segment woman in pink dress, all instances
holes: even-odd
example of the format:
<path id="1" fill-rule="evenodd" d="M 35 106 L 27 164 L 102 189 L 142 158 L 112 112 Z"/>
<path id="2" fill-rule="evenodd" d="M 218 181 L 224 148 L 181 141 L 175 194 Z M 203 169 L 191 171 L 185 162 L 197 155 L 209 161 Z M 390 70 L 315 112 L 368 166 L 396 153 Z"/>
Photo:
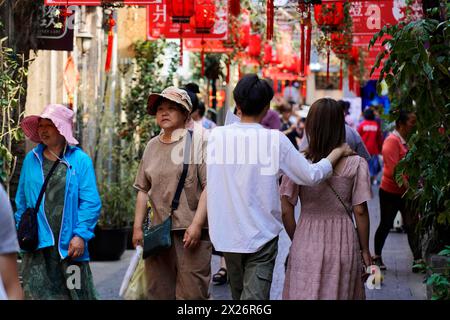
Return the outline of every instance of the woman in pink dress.
<path id="1" fill-rule="evenodd" d="M 331 178 L 315 186 L 297 186 L 285 176 L 281 186 L 283 220 L 286 230 L 292 241 L 286 273 L 283 295 L 283 299 L 301 300 L 306 299 L 318 300 L 365 299 L 364 285 L 362 281 L 362 264 L 371 265 L 369 247 L 369 219 L 367 202 L 372 196 L 367 161 L 357 155 L 344 158 L 338 163 Z M 345 141 L 344 116 L 334 99 L 323 98 L 318 100 L 312 105 L 307 117 L 305 129 L 309 144 L 305 152 L 306 158 L 313 163 L 319 160 Z M 301 203 L 301 214 L 297 226 L 294 217 L 294 208 L 299 196 Z M 349 214 L 349 210 L 353 210 L 357 231 Z"/>

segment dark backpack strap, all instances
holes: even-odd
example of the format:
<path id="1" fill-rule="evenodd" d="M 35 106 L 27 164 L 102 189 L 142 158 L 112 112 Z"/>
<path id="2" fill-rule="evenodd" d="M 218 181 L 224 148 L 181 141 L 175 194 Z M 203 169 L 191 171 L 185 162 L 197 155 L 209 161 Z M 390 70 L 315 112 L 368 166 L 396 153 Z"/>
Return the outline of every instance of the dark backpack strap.
<path id="1" fill-rule="evenodd" d="M 56 168 L 60 162 L 60 161 L 61 160 L 57 159 L 51 168 L 45 179 L 43 186 L 41 188 L 40 195 L 39 193 L 38 199 L 35 206 L 35 213 L 37 213 L 39 209 L 43 196 L 46 190 L 47 185 L 50 179 Z"/>
<path id="2" fill-rule="evenodd" d="M 171 206 L 171 210 L 172 214 L 178 207 L 179 205 L 179 200 L 181 195 L 182 189 L 183 189 L 189 166 L 190 158 L 191 144 L 193 132 L 190 130 L 188 130 L 189 135 L 186 136 L 186 141 L 185 148 L 183 165 L 183 169 L 173 200 Z"/>

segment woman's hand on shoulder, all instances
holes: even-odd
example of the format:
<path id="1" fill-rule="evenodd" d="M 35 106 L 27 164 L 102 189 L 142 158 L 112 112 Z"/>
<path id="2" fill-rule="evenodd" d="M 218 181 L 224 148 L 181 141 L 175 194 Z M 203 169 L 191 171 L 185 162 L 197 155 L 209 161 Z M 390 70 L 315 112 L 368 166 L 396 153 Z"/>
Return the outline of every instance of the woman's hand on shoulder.
<path id="1" fill-rule="evenodd" d="M 343 157 L 355 155 L 358 154 L 346 143 L 342 143 L 338 148 L 341 152 L 342 153 L 341 156 Z"/>

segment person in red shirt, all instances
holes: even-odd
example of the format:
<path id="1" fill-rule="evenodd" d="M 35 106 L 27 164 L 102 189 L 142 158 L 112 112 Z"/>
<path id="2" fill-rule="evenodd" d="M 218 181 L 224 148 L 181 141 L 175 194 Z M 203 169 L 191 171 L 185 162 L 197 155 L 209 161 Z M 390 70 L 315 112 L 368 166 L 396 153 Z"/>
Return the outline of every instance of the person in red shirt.
<path id="1" fill-rule="evenodd" d="M 376 183 L 376 178 L 378 174 L 381 170 L 379 159 L 379 154 L 381 153 L 382 143 L 382 134 L 380 125 L 375 119 L 375 115 L 373 109 L 367 108 L 364 112 L 364 116 L 365 120 L 358 126 L 358 131 L 370 155 L 369 165 L 369 169 L 372 183 Z"/>
<path id="2" fill-rule="evenodd" d="M 398 211 L 401 212 L 404 223 L 404 227 L 408 237 L 408 242 L 413 254 L 414 260 L 413 265 L 421 262 L 421 251 L 418 244 L 418 238 L 415 232 L 415 226 L 417 222 L 417 216 L 409 203 L 403 197 L 408 187 L 408 182 L 405 176 L 403 185 L 399 186 L 395 180 L 395 168 L 401 159 L 404 158 L 408 151 L 406 140 L 409 134 L 413 129 L 416 123 L 416 114 L 409 112 L 401 111 L 396 122 L 396 129 L 385 139 L 382 149 L 382 153 L 384 162 L 382 179 L 379 191 L 380 207 L 380 223 L 375 234 L 374 244 L 375 254 L 372 261 L 379 266 L 381 270 L 387 270 L 383 262 L 381 256 L 383 247 Z M 419 270 L 413 267 L 413 273 Z"/>

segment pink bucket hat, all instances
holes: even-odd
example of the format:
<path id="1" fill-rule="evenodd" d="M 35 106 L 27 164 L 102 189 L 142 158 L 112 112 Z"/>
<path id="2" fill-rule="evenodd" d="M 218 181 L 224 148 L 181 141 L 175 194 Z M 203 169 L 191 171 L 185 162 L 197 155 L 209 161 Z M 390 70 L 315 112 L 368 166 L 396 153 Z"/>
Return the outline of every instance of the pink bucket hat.
<path id="1" fill-rule="evenodd" d="M 73 122 L 74 112 L 70 109 L 62 105 L 56 104 L 49 104 L 40 116 L 34 115 L 25 117 L 21 122 L 20 125 L 24 132 L 27 137 L 32 141 L 36 143 L 40 143 L 42 142 L 38 134 L 38 127 L 39 119 L 43 118 L 51 120 L 61 135 L 64 136 L 68 144 L 72 145 L 76 145 L 80 143 L 73 137 L 73 131 L 72 126 Z"/>

